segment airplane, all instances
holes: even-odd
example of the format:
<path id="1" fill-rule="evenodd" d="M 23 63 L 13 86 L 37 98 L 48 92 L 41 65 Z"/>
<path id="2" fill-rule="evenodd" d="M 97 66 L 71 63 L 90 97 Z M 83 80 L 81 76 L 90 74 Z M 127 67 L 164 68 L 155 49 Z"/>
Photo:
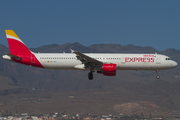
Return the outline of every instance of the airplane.
<path id="1" fill-rule="evenodd" d="M 10 53 L 6 53 L 6 54 L 2 56 L 3 59 L 23 64 L 30 66 L 47 69 L 71 70 L 79 70 L 90 71 L 88 74 L 88 79 L 91 80 L 93 79 L 93 72 L 98 72 L 96 73 L 102 74 L 106 76 L 115 76 L 117 70 L 152 70 L 156 71 L 156 78 L 159 79 L 160 77 L 158 73 L 159 70 L 165 70 L 172 69 L 178 66 L 178 64 L 167 56 L 155 53 L 156 54 L 125 54 L 95 53 L 82 53 L 71 49 L 71 53 L 35 53 L 29 50 L 19 37 L 16 34 L 13 30 L 5 30 L 6 35 L 9 47 Z"/>

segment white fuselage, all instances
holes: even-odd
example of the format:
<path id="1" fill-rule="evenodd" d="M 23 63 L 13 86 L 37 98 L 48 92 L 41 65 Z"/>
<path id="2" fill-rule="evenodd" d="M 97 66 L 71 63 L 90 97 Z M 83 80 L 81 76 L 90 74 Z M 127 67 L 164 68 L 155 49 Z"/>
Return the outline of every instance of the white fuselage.
<path id="1" fill-rule="evenodd" d="M 177 67 L 178 64 L 167 56 L 158 54 L 157 53 L 153 54 L 113 54 L 91 53 L 87 53 L 85 54 L 77 51 L 71 50 L 72 53 L 34 53 L 30 51 L 16 34 L 13 30 L 5 30 L 10 52 L 5 55 L 2 56 L 3 58 L 4 59 L 27 65 L 41 68 L 50 69 L 81 70 L 86 70 L 90 71 L 88 75 L 89 80 L 93 80 L 93 72 L 96 71 L 101 74 L 108 76 L 115 76 L 116 74 L 116 70 L 156 70 L 157 75 L 156 78 L 159 79 L 158 70 L 164 70 L 171 69 Z"/>
<path id="2" fill-rule="evenodd" d="M 88 56 L 104 63 L 115 63 L 117 66 L 117 70 L 165 70 L 175 68 L 177 65 L 177 63 L 169 58 L 168 56 L 157 54 L 113 54 L 93 53 L 88 53 L 84 55 L 86 55 Z M 39 61 L 43 66 L 46 69 L 67 69 L 72 70 L 77 69 L 84 70 L 88 70 L 90 69 L 85 68 L 81 61 L 77 59 L 76 54 L 70 53 L 34 53 L 34 54 Z"/>

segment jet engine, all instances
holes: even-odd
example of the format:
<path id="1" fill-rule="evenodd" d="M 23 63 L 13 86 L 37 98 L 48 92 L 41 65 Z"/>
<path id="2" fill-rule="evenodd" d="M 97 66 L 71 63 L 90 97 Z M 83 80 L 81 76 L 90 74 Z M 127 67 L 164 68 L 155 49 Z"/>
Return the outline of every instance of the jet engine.
<path id="1" fill-rule="evenodd" d="M 108 76 L 115 76 L 116 74 L 116 64 L 110 63 L 112 64 L 103 64 L 102 68 L 103 66 L 103 75 Z"/>

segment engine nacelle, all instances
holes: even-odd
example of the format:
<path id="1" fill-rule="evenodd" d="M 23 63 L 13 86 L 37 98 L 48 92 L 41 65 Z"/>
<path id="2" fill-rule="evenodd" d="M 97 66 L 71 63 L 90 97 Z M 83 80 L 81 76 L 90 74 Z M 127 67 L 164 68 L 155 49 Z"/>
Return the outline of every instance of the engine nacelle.
<path id="1" fill-rule="evenodd" d="M 110 63 L 112 64 L 103 64 L 103 75 L 110 76 L 115 76 L 116 74 L 116 64 Z"/>

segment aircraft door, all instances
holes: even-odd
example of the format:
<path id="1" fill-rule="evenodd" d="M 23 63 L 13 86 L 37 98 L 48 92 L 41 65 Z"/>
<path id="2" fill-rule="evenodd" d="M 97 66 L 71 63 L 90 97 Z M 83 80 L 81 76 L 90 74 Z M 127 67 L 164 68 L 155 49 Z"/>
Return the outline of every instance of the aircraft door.
<path id="1" fill-rule="evenodd" d="M 121 63 L 124 64 L 125 64 L 125 56 L 121 56 Z"/>
<path id="2" fill-rule="evenodd" d="M 161 56 L 160 55 L 156 55 L 156 64 L 161 64 Z"/>
<path id="3" fill-rule="evenodd" d="M 32 54 L 31 57 L 31 63 L 35 63 L 35 58 Z"/>

